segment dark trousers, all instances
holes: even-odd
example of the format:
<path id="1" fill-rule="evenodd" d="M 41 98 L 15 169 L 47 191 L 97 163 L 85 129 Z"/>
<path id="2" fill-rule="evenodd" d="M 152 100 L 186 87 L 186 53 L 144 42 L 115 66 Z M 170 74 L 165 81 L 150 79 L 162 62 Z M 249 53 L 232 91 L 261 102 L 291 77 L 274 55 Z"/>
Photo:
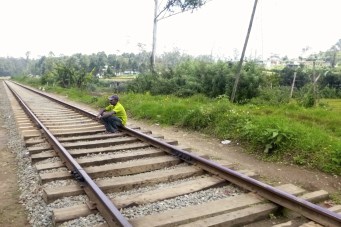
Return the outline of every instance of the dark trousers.
<path id="1" fill-rule="evenodd" d="M 121 126 L 122 126 L 122 120 L 116 116 L 110 116 L 106 118 L 102 118 L 102 122 L 104 123 L 106 130 L 106 131 L 110 132 L 114 132 L 113 133 L 118 131 L 118 127 Z"/>

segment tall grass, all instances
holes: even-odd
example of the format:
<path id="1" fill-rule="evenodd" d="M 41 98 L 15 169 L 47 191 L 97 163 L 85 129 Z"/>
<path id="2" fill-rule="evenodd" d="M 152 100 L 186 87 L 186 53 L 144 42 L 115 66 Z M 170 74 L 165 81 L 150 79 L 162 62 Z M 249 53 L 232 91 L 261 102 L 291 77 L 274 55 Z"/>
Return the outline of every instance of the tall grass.
<path id="1" fill-rule="evenodd" d="M 134 118 L 143 119 L 147 119 L 162 124 L 174 125 L 188 128 L 210 134 L 221 139 L 233 139 L 243 142 L 245 147 L 250 151 L 265 159 L 278 160 L 319 169 L 323 171 L 340 175 L 341 173 L 341 137 L 340 130 L 341 122 L 338 113 L 326 109 L 320 108 L 305 109 L 294 104 L 283 105 L 279 107 L 247 105 L 243 106 L 232 105 L 228 100 L 222 99 L 211 99 L 200 96 L 194 96 L 190 98 L 182 99 L 171 96 L 152 96 L 148 94 L 143 95 L 131 94 L 125 94 L 122 100 L 128 111 Z"/>

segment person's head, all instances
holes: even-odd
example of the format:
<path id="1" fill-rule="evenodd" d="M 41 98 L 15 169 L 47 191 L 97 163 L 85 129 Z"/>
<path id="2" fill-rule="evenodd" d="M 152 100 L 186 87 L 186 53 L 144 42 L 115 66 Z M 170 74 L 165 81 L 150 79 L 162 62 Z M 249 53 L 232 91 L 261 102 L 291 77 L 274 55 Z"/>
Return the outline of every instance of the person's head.
<path id="1" fill-rule="evenodd" d="M 119 99 L 118 95 L 113 95 L 108 97 L 110 104 L 115 105 L 117 104 L 115 103 L 117 103 Z"/>

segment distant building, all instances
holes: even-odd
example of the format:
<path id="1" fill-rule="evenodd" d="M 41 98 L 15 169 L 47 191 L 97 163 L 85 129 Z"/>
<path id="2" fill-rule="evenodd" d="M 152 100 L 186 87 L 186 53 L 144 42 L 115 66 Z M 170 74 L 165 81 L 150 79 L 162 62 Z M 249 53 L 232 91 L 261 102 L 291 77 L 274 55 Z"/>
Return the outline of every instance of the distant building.
<path id="1" fill-rule="evenodd" d="M 139 72 L 131 70 L 127 70 L 122 73 L 125 75 L 134 75 L 139 74 Z"/>
<path id="2" fill-rule="evenodd" d="M 267 68 L 270 68 L 274 66 L 281 65 L 282 65 L 282 61 L 280 57 L 278 56 L 280 55 L 274 54 L 270 56 L 265 62 L 266 63 L 264 63 Z"/>
<path id="3" fill-rule="evenodd" d="M 290 68 L 294 68 L 294 69 L 300 66 L 300 63 L 297 61 L 291 61 L 293 62 L 288 62 L 290 63 L 286 64 L 286 67 Z"/>

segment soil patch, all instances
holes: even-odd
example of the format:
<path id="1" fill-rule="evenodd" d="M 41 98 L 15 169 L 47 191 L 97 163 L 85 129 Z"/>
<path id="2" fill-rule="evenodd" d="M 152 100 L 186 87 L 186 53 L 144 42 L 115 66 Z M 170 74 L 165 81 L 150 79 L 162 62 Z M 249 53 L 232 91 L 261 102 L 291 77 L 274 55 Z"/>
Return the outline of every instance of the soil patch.
<path id="1" fill-rule="evenodd" d="M 19 202 L 20 193 L 18 189 L 16 172 L 17 174 L 15 156 L 7 147 L 8 137 L 6 129 L 2 126 L 0 129 L 0 169 L 1 167 L 0 176 L 0 197 L 1 201 L 0 204 L 0 226 L 12 227 L 23 226 L 30 226 L 27 221 L 27 219 L 24 208 Z M 0 119 L 1 126 L 3 124 L 2 119 Z"/>

